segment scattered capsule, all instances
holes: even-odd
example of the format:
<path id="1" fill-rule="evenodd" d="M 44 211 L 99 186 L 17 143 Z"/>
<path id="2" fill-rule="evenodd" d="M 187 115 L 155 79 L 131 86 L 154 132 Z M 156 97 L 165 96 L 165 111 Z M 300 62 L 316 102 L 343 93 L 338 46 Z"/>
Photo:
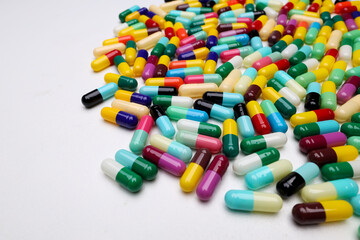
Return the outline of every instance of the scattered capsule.
<path id="1" fill-rule="evenodd" d="M 125 51 L 125 44 L 121 43 L 115 43 L 115 44 L 103 46 L 95 48 L 94 47 L 93 54 L 96 58 L 97 58 L 109 52 L 114 50 L 118 50 L 123 54 Z"/>
<path id="2" fill-rule="evenodd" d="M 258 99 L 262 93 L 263 89 L 264 89 L 267 82 L 267 78 L 265 76 L 261 75 L 260 75 L 255 78 L 255 79 L 250 85 L 246 91 L 244 95 L 244 98 L 245 102 L 253 101 Z"/>
<path id="3" fill-rule="evenodd" d="M 312 52 L 311 53 L 311 57 L 316 59 L 319 60 L 322 58 L 325 52 L 326 47 L 325 45 L 327 41 L 327 39 L 323 36 L 319 35 L 316 39 L 314 43 Z"/>
<path id="4" fill-rule="evenodd" d="M 121 22 L 125 22 L 125 20 L 126 16 L 127 16 L 132 13 L 139 10 L 141 8 L 137 5 L 132 6 L 131 8 L 127 9 L 119 14 L 119 18 Z"/>
<path id="5" fill-rule="evenodd" d="M 245 175 L 245 182 L 247 187 L 252 190 L 257 190 L 265 187 L 266 186 L 283 178 L 287 175 L 292 171 L 292 166 L 291 162 L 287 160 L 281 159 L 270 164 L 254 170 L 250 172 Z"/>
<path id="6" fill-rule="evenodd" d="M 351 136 L 353 137 L 349 137 L 347 141 L 347 144 L 350 145 L 354 146 L 356 149 L 357 147 L 357 149 L 360 153 L 360 137 L 358 136 Z"/>
<path id="7" fill-rule="evenodd" d="M 287 124 L 286 124 L 284 119 L 279 112 L 274 104 L 269 100 L 263 100 L 260 105 L 264 112 L 264 113 L 268 120 L 270 125 L 273 132 L 283 132 L 283 133 L 287 132 L 288 128 Z"/>
<path id="8" fill-rule="evenodd" d="M 311 47 L 307 45 L 303 45 L 299 50 L 299 51 L 295 53 L 291 58 L 290 56 L 289 62 L 291 66 L 293 66 L 300 63 L 304 60 L 310 56 L 310 54 L 312 51 Z"/>
<path id="9" fill-rule="evenodd" d="M 326 52 L 319 65 L 319 68 L 325 68 L 330 72 L 332 68 L 338 57 L 338 50 L 333 48 L 331 48 Z"/>
<path id="10" fill-rule="evenodd" d="M 344 145 L 346 146 L 333 147 L 316 150 L 313 151 L 308 154 L 308 161 L 314 162 L 316 164 L 320 167 L 324 166 L 325 164 L 332 163 L 350 161 L 352 161 L 356 159 L 359 153 L 355 147 L 350 145 Z"/>
<path id="11" fill-rule="evenodd" d="M 352 58 L 352 40 L 345 38 L 341 41 L 339 51 L 339 59 L 344 61 L 346 62 L 350 62 Z"/>
<path id="12" fill-rule="evenodd" d="M 234 57 L 220 66 L 220 67 L 216 69 L 216 73 L 218 74 L 224 79 L 229 75 L 232 70 L 240 68 L 242 64 L 243 58 L 239 56 L 236 56 Z"/>
<path id="13" fill-rule="evenodd" d="M 169 64 L 169 69 L 175 69 L 184 68 L 197 67 L 204 68 L 204 61 L 199 59 L 195 59 L 197 60 L 186 60 L 174 61 Z"/>
<path id="14" fill-rule="evenodd" d="M 180 17 L 190 19 L 188 20 L 192 20 L 192 18 L 196 16 L 196 14 L 192 12 L 189 12 L 177 10 L 171 10 L 168 14 L 172 16 Z"/>
<path id="15" fill-rule="evenodd" d="M 350 161 L 348 162 L 343 162 L 331 163 L 324 165 L 321 169 L 322 178 L 326 181 L 330 181 L 339 179 L 350 178 L 359 178 L 360 176 L 360 161 Z"/>
<path id="16" fill-rule="evenodd" d="M 354 95 L 356 91 L 360 86 L 360 77 L 358 76 L 352 76 L 348 78 L 348 79 L 341 87 L 336 95 L 338 104 L 342 105 L 351 99 Z"/>
<path id="17" fill-rule="evenodd" d="M 260 69 L 265 67 L 282 59 L 284 57 L 278 52 L 273 52 L 275 53 L 266 54 L 268 55 L 264 57 L 259 60 L 255 61 L 251 66 L 257 70 L 261 70 Z"/>
<path id="18" fill-rule="evenodd" d="M 295 114 L 290 118 L 290 122 L 292 127 L 302 124 L 317 122 L 334 119 L 335 115 L 333 110 L 329 109 L 317 109 L 319 110 L 315 110 L 307 112 Z"/>
<path id="19" fill-rule="evenodd" d="M 213 124 L 195 121 L 187 119 L 180 119 L 177 123 L 177 127 L 179 131 L 182 130 L 196 133 L 216 138 L 219 138 L 221 135 L 221 128 L 218 126 Z"/>
<path id="20" fill-rule="evenodd" d="M 124 101 L 119 99 L 115 99 L 112 103 L 111 106 L 112 108 L 119 109 L 119 110 L 127 112 L 136 116 L 137 116 L 138 119 L 141 119 L 144 115 L 148 115 L 149 114 L 149 110 L 146 106 L 132 102 Z"/>
<path id="21" fill-rule="evenodd" d="M 209 101 L 201 99 L 199 99 L 194 102 L 194 109 L 202 110 L 208 114 L 210 118 L 213 118 L 222 122 L 229 118 L 232 119 L 234 118 L 234 114 L 233 110 L 227 108 L 217 104 L 215 104 Z"/>
<path id="22" fill-rule="evenodd" d="M 120 74 L 125 76 L 128 77 L 132 78 L 134 77 L 134 73 L 133 71 L 125 60 L 121 55 L 117 55 L 113 60 L 115 65 L 116 65 L 118 70 Z"/>
<path id="23" fill-rule="evenodd" d="M 113 30 L 115 36 L 119 36 L 119 33 L 120 31 L 125 29 L 129 27 L 138 23 L 140 22 L 136 19 L 134 19 L 128 22 L 125 22 L 121 24 L 116 26 Z"/>
<path id="24" fill-rule="evenodd" d="M 223 92 L 205 92 L 203 96 L 203 99 L 226 107 L 233 107 L 237 104 L 239 103 L 244 102 L 243 96 L 242 95 L 237 93 Z"/>
<path id="25" fill-rule="evenodd" d="M 216 187 L 219 183 L 220 182 L 222 177 L 225 173 L 229 165 L 229 160 L 223 155 L 218 155 L 214 157 L 214 158 L 211 162 L 208 168 L 198 186 L 196 190 L 196 193 L 199 199 L 205 201 L 209 200 L 212 196 L 214 192 Z"/>
<path id="26" fill-rule="evenodd" d="M 146 14 L 147 18 L 148 17 L 156 23 L 157 23 L 160 28 L 163 29 L 164 29 L 165 25 L 165 19 L 162 17 L 165 17 L 165 15 L 161 16 L 163 14 L 156 13 L 149 8 L 150 12 L 149 10 Z"/>
<path id="27" fill-rule="evenodd" d="M 197 40 L 195 41 L 190 43 L 184 44 L 178 48 L 176 50 L 176 55 L 179 55 L 188 52 L 193 51 L 193 50 L 205 47 L 205 41 L 203 40 Z"/>
<path id="28" fill-rule="evenodd" d="M 301 190 L 301 195 L 302 199 L 306 202 L 310 202 L 323 201 L 332 200 L 347 199 L 356 196 L 359 190 L 358 186 L 354 180 L 350 179 L 341 179 L 337 180 L 331 181 L 318 184 L 314 184 L 306 186 Z"/>
<path id="29" fill-rule="evenodd" d="M 205 148 L 209 150 L 212 154 L 220 152 L 222 147 L 222 142 L 217 138 L 215 138 L 204 135 L 199 134 L 192 132 L 181 130 L 176 134 L 176 141 L 177 141 L 193 149 L 198 149 Z"/>
<path id="30" fill-rule="evenodd" d="M 327 222 L 332 222 L 345 220 L 349 218 L 353 215 L 353 209 L 351 205 L 347 201 L 341 200 L 336 200 L 334 201 L 326 201 L 307 203 L 303 203 L 297 204 L 293 207 L 292 212 L 293 217 L 295 222 L 301 225 L 306 225 L 317 224 Z"/>
<path id="31" fill-rule="evenodd" d="M 148 11 L 148 9 L 144 7 L 139 9 L 135 11 L 134 11 L 126 16 L 125 19 L 126 22 L 131 20 L 133 19 L 137 19 L 142 15 L 146 14 Z"/>
<path id="32" fill-rule="evenodd" d="M 335 113 L 335 120 L 341 123 L 344 122 L 349 121 L 352 115 L 358 112 L 360 112 L 360 95 L 356 95 L 344 104 L 335 110 L 334 115 Z"/>
<path id="33" fill-rule="evenodd" d="M 166 21 L 164 27 L 165 36 L 170 40 L 171 38 L 176 36 L 176 35 L 173 24 L 171 21 Z"/>
<path id="34" fill-rule="evenodd" d="M 158 105 L 154 105 L 150 107 L 150 113 L 153 119 L 163 135 L 168 138 L 172 138 L 175 134 L 175 130 L 169 118 L 165 113 L 162 108 Z"/>
<path id="35" fill-rule="evenodd" d="M 301 151 L 305 153 L 309 153 L 311 151 L 319 149 L 332 147 L 339 146 L 346 144 L 347 139 L 345 134 L 341 132 L 333 132 L 331 133 L 330 133 L 315 135 L 303 138 L 299 141 L 299 147 Z"/>
<path id="36" fill-rule="evenodd" d="M 327 81 L 323 83 L 321 89 L 321 93 L 320 108 L 328 108 L 334 111 L 336 110 L 337 106 L 337 105 L 336 86 L 334 82 L 330 81 Z"/>
<path id="37" fill-rule="evenodd" d="M 177 88 L 177 89 L 184 83 L 182 79 L 178 77 L 166 77 L 164 78 L 148 78 L 145 82 L 145 86 L 158 86 L 173 87 Z"/>
<path id="38" fill-rule="evenodd" d="M 356 196 L 350 199 L 350 203 L 352 206 L 355 214 L 358 216 L 360 215 L 360 199 L 359 195 Z M 358 231 L 358 237 L 359 235 L 359 229 Z"/>
<path id="39" fill-rule="evenodd" d="M 126 43 L 125 58 L 126 62 L 131 66 L 133 66 L 135 61 L 136 55 L 136 45 L 135 41 L 131 40 L 130 40 Z"/>
<path id="40" fill-rule="evenodd" d="M 181 23 L 184 27 L 185 29 L 189 29 L 191 24 L 191 20 L 190 20 L 186 18 L 174 16 L 168 14 L 168 15 L 165 16 L 165 20 L 168 21 L 172 22 L 173 24 L 177 23 Z"/>
<path id="41" fill-rule="evenodd" d="M 148 146 L 147 146 L 143 149 L 142 154 L 143 158 L 169 173 L 176 176 L 182 176 L 186 169 L 186 164 L 181 160 L 161 150 L 150 145 Z"/>
<path id="42" fill-rule="evenodd" d="M 118 89 L 118 85 L 115 83 L 111 82 L 107 84 L 84 95 L 83 95 L 81 99 L 82 103 L 86 108 L 90 108 L 97 105 L 101 103 L 107 99 L 113 96 Z"/>
<path id="43" fill-rule="evenodd" d="M 190 161 L 192 154 L 192 152 L 190 148 L 180 143 L 165 137 L 159 134 L 152 134 L 150 138 L 150 144 L 156 148 L 157 148 L 175 157 L 180 159 L 186 163 Z"/>
<path id="44" fill-rule="evenodd" d="M 193 75 L 198 75 L 203 74 L 203 69 L 200 67 L 192 67 L 188 68 L 183 68 L 175 69 L 171 69 L 166 73 L 166 77 L 179 77 L 183 79 L 188 76 Z"/>
<path id="45" fill-rule="evenodd" d="M 360 136 L 360 123 L 348 122 L 343 124 L 342 125 L 340 131 L 345 134 L 349 137 L 354 136 Z"/>
<path id="46" fill-rule="evenodd" d="M 360 112 L 357 112 L 359 113 L 355 113 L 353 116 L 352 114 L 351 121 L 352 122 L 360 123 Z"/>
<path id="47" fill-rule="evenodd" d="M 278 42 L 281 38 L 283 34 L 284 30 L 284 26 L 278 23 L 274 28 L 268 39 L 268 43 L 270 47 L 271 47 Z M 285 21 L 287 21 L 287 14 L 285 14 Z M 280 14 L 278 18 L 279 20 L 280 18 Z"/>
<path id="48" fill-rule="evenodd" d="M 277 92 L 285 98 L 292 104 L 295 106 L 297 106 L 299 105 L 301 101 L 298 95 L 297 96 L 294 92 L 274 78 L 273 78 L 268 81 L 267 86 L 270 87 L 274 88 Z"/>
<path id="49" fill-rule="evenodd" d="M 262 97 L 267 100 L 269 100 L 274 104 L 277 109 L 281 114 L 284 118 L 288 119 L 293 115 L 296 113 L 296 107 L 293 105 L 285 98 L 274 89 L 275 88 L 269 87 L 267 87 L 263 89 L 262 93 Z"/>
<path id="50" fill-rule="evenodd" d="M 243 66 L 247 68 L 253 66 L 253 65 L 256 61 L 260 60 L 265 57 L 272 53 L 272 51 L 270 47 L 264 47 L 257 50 L 253 53 L 244 58 L 243 65 Z"/>
<path id="51" fill-rule="evenodd" d="M 234 90 L 235 93 L 239 93 L 243 95 L 254 80 L 256 78 L 257 74 L 257 73 L 256 69 L 251 67 L 251 68 L 246 69 L 245 71 L 235 85 Z"/>
<path id="52" fill-rule="evenodd" d="M 273 78 L 275 74 L 279 71 L 280 71 L 288 69 L 290 65 L 288 60 L 286 59 L 281 59 L 275 62 L 258 70 L 258 75 L 262 75 L 269 79 Z"/>
<path id="53" fill-rule="evenodd" d="M 223 144 L 223 152 L 227 157 L 232 158 L 236 157 L 239 153 L 239 152 L 238 131 L 236 121 L 232 119 L 228 119 L 223 122 L 223 136 L 222 140 Z"/>
<path id="54" fill-rule="evenodd" d="M 129 128 L 127 129 L 132 129 L 136 128 L 137 124 L 138 124 L 138 120 L 136 116 L 132 114 L 113 108 L 107 107 L 106 107 L 101 110 L 101 116 L 102 116 L 104 120 L 114 123 L 122 127 Z"/>
<path id="55" fill-rule="evenodd" d="M 102 171 L 109 177 L 113 180 L 119 183 L 120 183 L 120 185 L 126 189 L 131 192 L 137 192 L 141 189 L 142 185 L 143 182 L 141 177 L 137 174 L 127 168 L 113 159 L 109 158 L 102 160 L 101 167 Z"/>
<path id="56" fill-rule="evenodd" d="M 146 144 L 149 134 L 150 131 L 153 125 L 153 120 L 151 116 L 147 115 L 146 115 L 141 118 L 141 119 L 134 133 L 130 143 L 129 147 L 132 152 L 136 154 L 140 154 L 143 150 Z"/>
<path id="57" fill-rule="evenodd" d="M 304 44 L 312 45 L 317 37 L 321 26 L 318 22 L 315 22 L 310 25 L 308 30 L 305 36 L 304 42 L 306 43 Z"/>
<path id="58" fill-rule="evenodd" d="M 159 96 L 154 96 L 153 101 L 154 105 L 158 105 L 165 109 L 171 106 L 176 106 L 186 108 L 191 108 L 193 104 L 193 100 L 189 97 L 176 96 L 162 95 L 157 95 Z"/>
<path id="59" fill-rule="evenodd" d="M 292 41 L 293 43 L 293 37 L 290 35 L 286 35 L 283 37 L 270 48 L 272 48 L 272 52 L 282 52 Z"/>
<path id="60" fill-rule="evenodd" d="M 212 154 L 211 153 L 208 149 L 200 149 L 196 151 L 196 152 L 190 163 L 182 176 L 180 180 L 180 185 L 181 189 L 185 192 L 192 192 L 195 188 L 209 163 Z"/>
<path id="61" fill-rule="evenodd" d="M 139 104 L 144 105 L 148 107 L 151 105 L 152 100 L 149 96 L 133 92 L 122 90 L 118 90 L 115 94 L 115 98 L 118 99 L 125 101 L 132 102 Z"/>
<path id="62" fill-rule="evenodd" d="M 207 57 L 204 68 L 204 74 L 214 74 L 216 70 L 216 67 L 218 59 L 218 54 L 210 51 Z M 221 76 L 217 74 L 217 75 L 221 77 Z M 222 82 L 222 77 L 221 80 Z M 219 83 L 218 85 L 220 85 Z"/>
<path id="63" fill-rule="evenodd" d="M 339 123 L 334 120 L 325 120 L 327 121 L 322 121 L 310 123 L 303 124 L 301 125 L 297 125 L 294 129 L 294 135 L 297 140 L 299 140 L 305 137 L 307 137 L 322 134 L 330 133 L 334 132 L 338 132 L 340 127 Z"/>
<path id="64" fill-rule="evenodd" d="M 202 75 L 194 75 L 188 76 L 184 79 L 184 83 L 187 84 L 208 83 L 215 83 L 216 85 L 220 85 L 222 81 L 222 77 L 218 74 L 204 74 Z"/>
<path id="65" fill-rule="evenodd" d="M 177 106 L 169 106 L 166 111 L 166 113 L 169 117 L 172 120 L 176 121 L 180 119 L 187 119 L 201 122 L 205 122 L 208 121 L 209 117 L 207 113 L 203 111 L 195 109 L 190 108 L 186 108 Z"/>
<path id="66" fill-rule="evenodd" d="M 244 138 L 251 137 L 255 135 L 255 131 L 251 121 L 251 119 L 248 114 L 245 103 L 238 103 L 240 104 L 236 104 L 233 108 L 236 122 L 237 122 L 238 130 L 240 135 Z"/>
<path id="67" fill-rule="evenodd" d="M 92 60 L 91 66 L 94 71 L 97 72 L 101 71 L 110 66 L 114 64 L 114 58 L 117 56 L 121 55 L 121 53 L 119 50 L 115 49 L 97 58 L 93 61 Z"/>
<path id="68" fill-rule="evenodd" d="M 310 111 L 318 109 L 320 109 L 321 99 L 321 85 L 317 82 L 312 82 L 308 85 L 307 90 L 307 94 L 305 98 L 305 102 L 304 107 L 306 111 Z"/>
<path id="69" fill-rule="evenodd" d="M 297 64 L 289 68 L 290 69 L 286 72 L 292 77 L 295 78 L 299 76 L 308 72 L 311 72 L 317 69 L 319 65 L 319 61 L 314 58 L 309 58 L 300 63 Z"/>
<path id="70" fill-rule="evenodd" d="M 148 59 L 148 51 L 142 49 L 138 51 L 137 56 L 134 62 L 133 70 L 135 77 L 139 77 L 143 75 L 142 74 L 144 70 L 146 63 Z"/>
<path id="71" fill-rule="evenodd" d="M 150 55 L 148 59 L 143 71 L 142 76 L 142 77 L 145 81 L 149 78 L 152 78 L 154 74 L 156 66 L 157 66 L 159 58 L 155 55 Z"/>
<path id="72" fill-rule="evenodd" d="M 246 106 L 247 109 L 256 133 L 258 133 L 260 135 L 271 133 L 271 127 L 259 103 L 258 102 L 253 100 L 253 101 L 248 102 Z"/>
<path id="73" fill-rule="evenodd" d="M 177 89 L 174 87 L 148 86 L 144 86 L 139 89 L 139 91 L 140 93 L 151 97 L 152 98 L 159 95 L 165 95 L 176 96 L 178 93 Z"/>

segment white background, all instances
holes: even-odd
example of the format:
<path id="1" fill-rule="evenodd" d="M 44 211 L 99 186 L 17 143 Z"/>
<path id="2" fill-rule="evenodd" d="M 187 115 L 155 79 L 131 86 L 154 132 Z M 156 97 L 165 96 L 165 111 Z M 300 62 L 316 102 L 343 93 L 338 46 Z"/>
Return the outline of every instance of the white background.
<path id="1" fill-rule="evenodd" d="M 100 169 L 100 162 L 108 156 L 113 157 L 118 149 L 127 148 L 133 132 L 103 121 L 100 115 L 101 108 L 110 105 L 111 100 L 89 110 L 85 109 L 80 101 L 82 95 L 104 84 L 103 77 L 106 72 L 117 72 L 116 68 L 112 67 L 99 73 L 93 73 L 89 65 L 93 59 L 92 49 L 101 45 L 103 40 L 113 37 L 112 28 L 119 23 L 118 14 L 134 4 L 147 7 L 151 4 L 161 4 L 162 0 L 147 1 L 143 0 L 127 1 L 43 1 L 1 1 L 0 6 L 1 45 L 0 70 L 1 87 L 0 162 L 0 239 L 170 239 L 222 239 L 226 238 L 249 239 L 355 239 L 359 220 L 356 216 L 343 222 L 304 227 L 297 226 L 292 222 L 291 207 L 302 200 L 297 195 L 284 202 L 283 209 L 277 214 L 248 213 L 234 212 L 227 209 L 224 202 L 224 194 L 231 189 L 245 189 L 244 178 L 235 176 L 230 167 L 209 203 L 200 202 L 195 193 L 184 194 L 179 187 L 179 179 L 160 170 L 156 180 L 144 183 L 142 190 L 136 194 L 131 194 L 103 174 Z M 297 143 L 293 138 L 292 129 L 287 132 L 289 142 L 281 151 L 281 157 L 292 161 L 295 169 L 306 162 L 306 157 L 299 152 Z M 274 185 L 261 190 L 265 192 L 274 192 Z M 155 127 L 153 133 L 159 132 Z"/>

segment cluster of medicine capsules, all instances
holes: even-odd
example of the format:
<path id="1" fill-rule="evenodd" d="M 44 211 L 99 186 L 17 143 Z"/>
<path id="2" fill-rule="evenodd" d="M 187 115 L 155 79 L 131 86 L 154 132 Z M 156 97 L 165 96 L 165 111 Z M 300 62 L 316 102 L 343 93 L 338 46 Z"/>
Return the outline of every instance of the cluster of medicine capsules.
<path id="1" fill-rule="evenodd" d="M 106 84 L 82 97 L 82 102 L 88 109 L 111 97 L 116 96 L 110 107 L 105 107 L 100 111 L 103 118 L 122 127 L 135 130 L 128 150 L 122 149 L 116 152 L 115 159 L 105 159 L 101 166 L 104 173 L 133 193 L 141 189 L 143 180 L 154 180 L 159 168 L 180 178 L 180 187 L 185 192 L 196 191 L 198 197 L 205 201 L 210 199 L 229 165 L 229 159 L 233 159 L 232 168 L 236 175 L 244 176 L 248 190 L 229 190 L 224 197 L 227 208 L 243 211 L 278 212 L 282 207 L 283 201 L 299 191 L 304 202 L 294 206 L 292 212 L 294 220 L 299 224 L 312 224 L 344 220 L 355 214 L 360 215 L 360 197 L 357 183 L 352 179 L 360 177 L 360 160 L 356 160 L 360 150 L 360 94 L 360 26 L 360 1 L 334 3 L 330 0 L 291 0 L 284 5 L 278 0 L 189 0 L 166 2 L 159 7 L 153 5 L 146 9 L 136 5 L 119 14 L 121 24 L 114 29 L 115 38 L 105 40 L 102 47 L 94 49 L 95 60 L 90 64 L 95 73 L 112 65 L 116 66 L 120 74 L 108 73 L 104 76 Z M 277 148 L 284 146 L 287 141 L 286 134 L 288 127 L 284 119 L 289 119 L 301 151 L 307 155 L 308 162 L 295 170 L 289 160 L 281 159 Z M 275 183 L 278 194 L 259 192 L 263 187 Z M 320 184 L 310 184 L 320 173 L 325 182 Z M 142 77 L 145 83 L 136 94 L 138 83 L 135 77 Z M 149 135 L 155 122 L 161 133 Z M 304 112 L 296 113 L 300 101 L 304 101 Z M 207 122 L 210 118 L 218 122 L 222 127 Z M 240 151 L 248 156 L 236 158 Z M 245 73 L 240 71 L 239 67 L 246 67 Z M 267 41 L 269 46 L 263 46 L 263 41 Z M 176 121 L 176 130 L 171 121 Z M 354 67 L 347 70 L 349 63 Z M 222 64 L 217 68 L 219 58 Z M 192 155 L 192 148 L 197 151 Z"/>

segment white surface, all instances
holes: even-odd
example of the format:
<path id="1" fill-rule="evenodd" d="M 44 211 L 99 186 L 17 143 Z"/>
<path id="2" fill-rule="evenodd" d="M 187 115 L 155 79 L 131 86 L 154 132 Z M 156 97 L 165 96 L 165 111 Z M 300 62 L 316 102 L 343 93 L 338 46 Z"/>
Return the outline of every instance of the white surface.
<path id="1" fill-rule="evenodd" d="M 101 161 L 107 157 L 112 157 L 119 148 L 127 148 L 132 132 L 103 121 L 100 116 L 101 107 L 110 106 L 111 100 L 87 111 L 79 101 L 82 95 L 104 84 L 103 77 L 106 72 L 117 72 L 114 66 L 95 75 L 90 68 L 93 48 L 100 46 L 103 40 L 113 37 L 112 29 L 118 24 L 118 13 L 131 5 L 149 6 L 163 1 L 123 1 L 37 1 L 3 1 L 0 5 L 1 42 L 2 52 L 0 60 L 2 89 L 1 93 L 0 160 L 0 239 L 88 239 L 227 239 L 354 239 L 360 219 L 355 216 L 345 222 L 326 224 L 321 226 L 299 227 L 294 224 L 291 217 L 291 207 L 301 200 L 297 195 L 284 202 L 283 209 L 277 214 L 271 214 L 231 212 L 224 204 L 224 194 L 231 189 L 245 189 L 244 179 L 235 175 L 230 166 L 210 203 L 201 203 L 195 193 L 184 194 L 179 187 L 179 179 L 160 170 L 155 182 L 144 182 L 143 189 L 137 194 L 129 193 L 102 173 L 100 167 Z M 289 141 L 281 151 L 281 158 L 291 160 L 295 169 L 307 160 L 299 151 L 290 129 L 287 134 Z M 266 192 L 274 192 L 274 185 L 262 190 Z"/>

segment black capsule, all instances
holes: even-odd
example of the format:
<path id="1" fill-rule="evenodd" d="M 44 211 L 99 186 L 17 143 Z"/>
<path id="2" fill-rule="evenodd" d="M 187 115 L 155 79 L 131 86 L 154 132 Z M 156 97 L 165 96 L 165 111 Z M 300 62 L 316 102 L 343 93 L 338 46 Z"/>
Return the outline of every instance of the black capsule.
<path id="1" fill-rule="evenodd" d="M 320 109 L 320 107 L 321 95 L 319 93 L 315 92 L 311 92 L 306 95 L 304 107 L 306 111 L 310 111 Z"/>
<path id="2" fill-rule="evenodd" d="M 158 89 L 158 95 L 166 95 L 177 96 L 178 94 L 178 92 L 176 88 L 174 87 L 169 87 L 159 86 Z"/>
<path id="3" fill-rule="evenodd" d="M 295 172 L 292 172 L 289 174 L 277 183 L 276 188 L 280 196 L 284 198 L 287 198 L 298 192 L 300 190 L 306 185 L 306 183 L 304 179 L 299 173 Z"/>
<path id="4" fill-rule="evenodd" d="M 150 114 L 152 117 L 154 121 L 154 122 L 160 117 L 166 115 L 164 111 L 161 107 L 160 105 L 154 105 L 150 107 Z"/>
<path id="5" fill-rule="evenodd" d="M 235 118 L 236 121 L 239 117 L 244 116 L 248 116 L 248 112 L 246 106 L 246 104 L 244 103 L 239 103 L 237 104 L 233 107 Z"/>
<path id="6" fill-rule="evenodd" d="M 210 116 L 211 110 L 214 104 L 212 102 L 201 99 L 199 99 L 195 101 L 193 105 L 194 109 L 196 109 L 204 111 Z"/>

